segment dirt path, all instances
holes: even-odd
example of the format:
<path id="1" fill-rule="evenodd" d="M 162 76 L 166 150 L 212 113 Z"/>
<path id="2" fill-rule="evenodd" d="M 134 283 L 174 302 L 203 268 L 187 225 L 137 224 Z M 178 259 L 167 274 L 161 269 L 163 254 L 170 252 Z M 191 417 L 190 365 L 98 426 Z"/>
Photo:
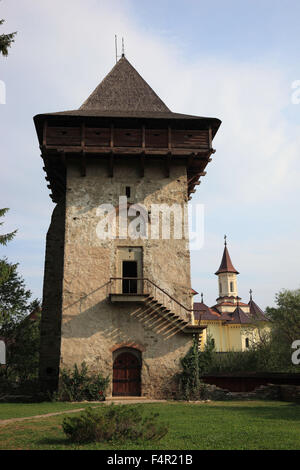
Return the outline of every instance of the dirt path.
<path id="1" fill-rule="evenodd" d="M 67 410 L 60 412 L 56 412 L 45 414 L 26 417 L 17 418 L 13 418 L 2 420 L 0 420 L 0 426 L 2 426 L 17 422 L 23 422 L 21 421 L 40 419 L 55 416 L 83 411 L 83 410 L 87 408 L 77 408 L 75 409 Z M 156 400 L 146 399 L 142 400 L 128 399 L 124 400 L 120 399 L 109 399 L 106 401 L 101 403 L 108 405 L 112 403 L 121 404 L 153 403 L 160 402 L 166 402 L 166 400 Z M 97 403 L 99 406 L 100 402 L 88 402 L 92 405 Z M 94 405 L 93 408 L 97 408 Z"/>

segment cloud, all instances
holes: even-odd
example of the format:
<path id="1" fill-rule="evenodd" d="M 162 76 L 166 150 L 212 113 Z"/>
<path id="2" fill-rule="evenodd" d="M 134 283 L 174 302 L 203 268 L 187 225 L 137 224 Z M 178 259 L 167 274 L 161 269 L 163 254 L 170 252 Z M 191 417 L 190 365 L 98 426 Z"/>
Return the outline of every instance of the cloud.
<path id="1" fill-rule="evenodd" d="M 271 303 L 269 292 L 285 282 L 285 276 L 276 265 L 270 264 L 278 275 L 269 289 L 266 279 L 266 267 L 274 255 L 259 250 L 261 239 L 252 240 L 251 255 L 247 246 L 251 232 L 256 234 L 259 219 L 263 240 L 273 235 L 264 216 L 275 217 L 277 203 L 286 208 L 285 217 L 293 218 L 292 209 L 295 203 L 295 188 L 299 187 L 297 176 L 299 169 L 298 151 L 300 144 L 299 126 L 290 122 L 283 111 L 290 105 L 290 84 L 284 71 L 271 61 L 262 63 L 245 58 L 243 62 L 226 59 L 220 54 L 213 58 L 200 51 L 187 57 L 182 54 L 182 38 L 171 31 L 155 32 L 155 28 L 145 29 L 138 25 L 132 1 L 121 1 L 44 0 L 40 2 L 33 0 L 9 0 L 1 4 L 7 28 L 18 31 L 17 39 L 2 70 L 7 87 L 7 105 L 0 107 L 0 118 L 3 124 L 0 130 L 1 152 L 5 165 L 1 177 L 2 200 L 12 209 L 9 225 L 23 228 L 17 243 L 45 236 L 52 207 L 45 182 L 32 117 L 38 113 L 78 108 L 115 63 L 114 35 L 125 36 L 127 57 L 159 95 L 173 111 L 221 118 L 223 122 L 214 142 L 217 151 L 207 169 L 208 173 L 194 198 L 206 202 L 206 237 L 211 241 L 199 254 L 191 254 L 197 262 L 193 264 L 194 289 L 202 289 L 203 272 L 212 272 L 217 267 L 211 265 L 213 251 L 220 258 L 220 240 L 225 230 L 233 234 L 236 249 L 245 240 L 245 271 L 257 277 L 256 284 L 269 293 L 261 296 L 265 303 Z M 298 249 L 296 237 L 288 239 L 279 225 L 277 234 L 279 246 L 288 243 L 291 254 Z M 31 246 L 32 257 L 38 255 L 42 269 L 44 255 L 38 242 L 36 250 Z M 295 263 L 290 261 L 290 280 L 299 276 Z M 277 252 L 278 263 L 282 265 L 286 255 Z M 276 244 L 265 245 L 266 251 L 270 245 L 276 252 Z M 26 258 L 25 276 L 30 267 Z M 252 215 L 251 226 L 248 219 Z"/>

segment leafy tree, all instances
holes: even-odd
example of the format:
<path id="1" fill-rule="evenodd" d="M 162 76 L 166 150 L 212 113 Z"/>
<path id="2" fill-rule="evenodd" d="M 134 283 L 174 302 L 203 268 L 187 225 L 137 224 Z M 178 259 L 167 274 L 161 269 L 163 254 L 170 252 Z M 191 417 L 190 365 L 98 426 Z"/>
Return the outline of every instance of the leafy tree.
<path id="1" fill-rule="evenodd" d="M 30 305 L 29 300 L 31 296 L 31 292 L 26 289 L 24 281 L 17 271 L 17 264 L 11 264 L 4 258 L 1 263 L 7 264 L 9 272 L 8 277 L 0 285 L 0 330 L 1 334 L 5 331 L 7 332 L 12 329 L 26 317 L 30 310 Z"/>
<path id="2" fill-rule="evenodd" d="M 271 322 L 272 327 L 271 332 L 271 341 L 273 354 L 279 368 L 292 371 L 299 370 L 299 366 L 293 365 L 291 362 L 291 357 L 293 350 L 291 349 L 292 341 L 300 339 L 300 289 L 294 290 L 282 290 L 275 296 L 277 307 L 267 307 L 266 313 Z"/>
<path id="3" fill-rule="evenodd" d="M 8 50 L 11 46 L 12 44 L 15 40 L 14 39 L 17 33 L 18 32 L 14 32 L 9 34 L 4 34 L 0 35 L 0 55 L 2 52 L 2 55 L 6 57 L 8 54 Z M 3 25 L 3 24 L 5 21 L 6 20 L 2 19 L 0 21 L 0 26 Z"/>
<path id="4" fill-rule="evenodd" d="M 20 382 L 23 382 L 30 379 L 36 379 L 38 375 L 39 357 L 40 333 L 40 323 L 41 311 L 39 301 L 35 300 L 30 306 L 31 314 L 26 317 L 23 321 L 10 331 L 10 344 L 8 348 L 7 359 L 7 369 L 8 375 L 12 376 Z M 37 306 L 33 311 L 32 308 L 35 304 Z"/>

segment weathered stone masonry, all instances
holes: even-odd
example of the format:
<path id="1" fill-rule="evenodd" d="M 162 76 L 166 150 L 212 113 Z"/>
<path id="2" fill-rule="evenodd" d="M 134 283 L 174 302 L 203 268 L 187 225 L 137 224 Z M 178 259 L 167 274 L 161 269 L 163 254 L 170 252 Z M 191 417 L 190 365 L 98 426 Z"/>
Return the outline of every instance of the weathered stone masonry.
<path id="1" fill-rule="evenodd" d="M 146 207 L 150 223 L 152 204 L 186 205 L 213 154 L 212 141 L 220 125 L 220 120 L 172 113 L 123 56 L 110 73 L 96 89 L 79 110 L 36 116 L 35 122 L 52 198 L 56 204 L 47 236 L 45 266 L 41 336 L 40 377 L 42 389 L 53 391 L 58 387 L 60 367 L 69 367 L 86 362 L 91 370 L 111 377 L 109 395 L 141 395 L 151 397 L 172 397 L 175 385 L 175 375 L 181 370 L 180 361 L 192 344 L 193 336 L 200 333 L 204 327 L 193 325 L 189 243 L 185 237 L 165 239 L 160 235 L 158 239 L 146 238 L 123 238 L 103 239 L 96 234 L 99 217 L 97 210 L 101 204 L 110 204 L 117 209 L 120 197 L 130 192 L 129 204 L 141 204 Z M 130 288 L 127 277 L 136 278 Z"/>

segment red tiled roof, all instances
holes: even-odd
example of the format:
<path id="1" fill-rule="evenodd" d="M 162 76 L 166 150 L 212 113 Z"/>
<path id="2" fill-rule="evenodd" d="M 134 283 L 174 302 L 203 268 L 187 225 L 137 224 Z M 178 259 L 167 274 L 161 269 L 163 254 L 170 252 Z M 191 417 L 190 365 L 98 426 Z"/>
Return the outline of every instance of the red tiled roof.
<path id="1" fill-rule="evenodd" d="M 226 245 L 225 245 L 222 259 L 221 264 L 218 270 L 215 274 L 217 275 L 220 273 L 225 273 L 229 272 L 239 274 L 239 273 L 234 267 L 231 260 L 228 250 Z"/>
<path id="2" fill-rule="evenodd" d="M 202 302 L 195 302 L 194 305 L 194 316 L 195 320 L 220 320 L 221 318 L 221 314 L 217 311 L 210 308 L 205 304 Z"/>
<path id="3" fill-rule="evenodd" d="M 228 323 L 235 324 L 250 324 L 251 322 L 251 317 L 246 314 L 239 305 L 238 305 L 234 312 L 232 313 L 228 313 L 228 317 L 230 317 L 230 319 L 228 322 Z"/>
<path id="4" fill-rule="evenodd" d="M 264 313 L 256 303 L 251 299 L 249 302 L 250 312 L 251 317 L 257 320 L 264 321 L 269 321 L 267 317 L 266 317 Z"/>

